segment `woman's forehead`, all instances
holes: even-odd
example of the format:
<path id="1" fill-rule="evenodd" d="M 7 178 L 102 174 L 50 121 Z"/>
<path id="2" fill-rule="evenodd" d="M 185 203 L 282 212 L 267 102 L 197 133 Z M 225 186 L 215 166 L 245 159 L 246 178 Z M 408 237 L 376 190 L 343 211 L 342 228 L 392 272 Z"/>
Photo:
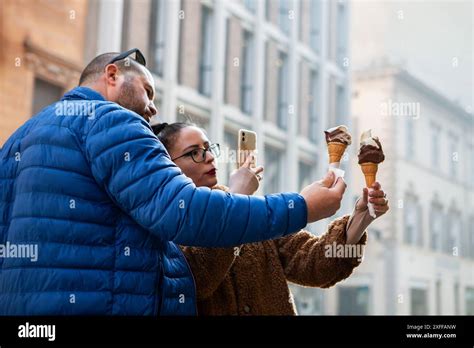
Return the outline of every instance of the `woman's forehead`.
<path id="1" fill-rule="evenodd" d="M 184 146 L 187 146 L 195 144 L 202 144 L 209 141 L 207 137 L 203 131 L 200 128 L 192 126 L 188 126 L 190 127 L 183 128 L 180 133 L 179 136 L 180 143 Z"/>

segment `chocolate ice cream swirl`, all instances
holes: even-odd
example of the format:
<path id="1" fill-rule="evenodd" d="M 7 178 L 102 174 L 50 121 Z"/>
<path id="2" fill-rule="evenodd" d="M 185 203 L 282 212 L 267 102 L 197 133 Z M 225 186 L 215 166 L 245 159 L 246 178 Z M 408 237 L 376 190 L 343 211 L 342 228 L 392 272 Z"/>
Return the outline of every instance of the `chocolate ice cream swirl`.
<path id="1" fill-rule="evenodd" d="M 346 145 L 350 145 L 352 141 L 351 136 L 348 132 L 346 127 L 344 126 L 340 126 L 332 130 L 333 129 L 328 129 L 325 133 L 326 141 L 327 143 L 332 142 L 337 142 L 342 143 Z"/>
<path id="2" fill-rule="evenodd" d="M 378 164 L 379 163 L 383 162 L 385 158 L 380 141 L 376 138 L 371 138 L 377 143 L 378 147 L 371 145 L 365 145 L 361 146 L 358 156 L 359 160 L 358 163 L 360 164 L 369 162 Z"/>

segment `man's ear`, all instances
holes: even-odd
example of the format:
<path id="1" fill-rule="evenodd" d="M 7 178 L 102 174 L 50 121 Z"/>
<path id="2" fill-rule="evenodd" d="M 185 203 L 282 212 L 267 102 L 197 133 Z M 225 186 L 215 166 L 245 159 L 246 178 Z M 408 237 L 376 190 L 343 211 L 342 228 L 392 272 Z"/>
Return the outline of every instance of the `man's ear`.
<path id="1" fill-rule="evenodd" d="M 119 71 L 118 67 L 114 64 L 110 64 L 105 67 L 105 71 L 107 84 L 114 86 L 116 85 Z"/>

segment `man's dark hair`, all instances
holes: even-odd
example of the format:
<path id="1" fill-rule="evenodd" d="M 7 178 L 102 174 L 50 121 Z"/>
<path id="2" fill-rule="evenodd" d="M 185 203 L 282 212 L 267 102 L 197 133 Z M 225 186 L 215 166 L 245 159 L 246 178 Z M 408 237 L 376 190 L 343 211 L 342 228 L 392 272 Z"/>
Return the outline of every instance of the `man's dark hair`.
<path id="1" fill-rule="evenodd" d="M 85 68 L 81 74 L 79 81 L 79 85 L 83 85 L 84 83 L 94 81 L 99 78 L 99 76 L 103 74 L 105 68 L 111 60 L 120 54 L 116 52 L 108 52 L 100 55 L 94 58 Z M 141 74 L 140 64 L 131 58 L 127 58 L 113 63 L 123 72 L 137 71 L 136 72 Z"/>

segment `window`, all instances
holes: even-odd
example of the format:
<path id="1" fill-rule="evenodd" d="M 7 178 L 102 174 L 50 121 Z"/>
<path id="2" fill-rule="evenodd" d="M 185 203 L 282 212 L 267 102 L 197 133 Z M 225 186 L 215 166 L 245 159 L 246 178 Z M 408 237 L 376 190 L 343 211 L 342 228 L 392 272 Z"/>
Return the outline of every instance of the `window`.
<path id="1" fill-rule="evenodd" d="M 339 0 L 337 6 L 337 17 L 336 21 L 337 29 L 336 28 L 337 36 L 337 63 L 342 67 L 344 63 L 344 59 L 346 55 L 347 39 L 347 16 L 346 5 L 344 1 Z"/>
<path id="2" fill-rule="evenodd" d="M 407 195 L 405 199 L 404 210 L 404 240 L 406 244 L 422 246 L 422 240 L 421 211 L 421 207 L 419 203 L 417 198 L 411 195 Z"/>
<path id="3" fill-rule="evenodd" d="M 226 38 L 225 49 L 225 73 L 224 80 L 225 78 L 224 87 L 224 99 L 226 103 L 228 103 L 230 99 L 229 94 L 229 90 L 228 86 L 229 80 L 229 67 L 231 63 L 232 65 L 232 60 L 230 57 L 230 46 L 231 42 L 230 23 L 230 18 L 226 18 L 225 31 Z"/>
<path id="4" fill-rule="evenodd" d="M 448 220 L 446 225 L 447 229 L 444 234 L 445 239 L 444 243 L 444 253 L 451 255 L 459 255 L 460 240 L 461 230 L 461 219 L 460 214 L 456 211 L 450 210 L 448 214 Z"/>
<path id="5" fill-rule="evenodd" d="M 328 80 L 328 100 L 327 98 L 328 106 L 328 127 L 332 127 L 337 125 L 337 117 L 336 119 L 337 112 L 335 107 L 337 102 L 336 99 L 336 95 L 335 91 L 336 87 L 336 81 L 334 77 L 330 76 Z"/>
<path id="6" fill-rule="evenodd" d="M 176 122 L 190 122 L 195 124 L 199 127 L 203 129 L 209 134 L 210 130 L 209 116 L 205 110 L 200 110 L 198 114 L 193 111 L 188 111 L 185 106 L 186 111 L 183 113 L 179 106 L 178 106 L 177 111 L 176 118 Z M 178 100 L 178 104 L 179 105 L 185 105 L 186 104 Z"/>
<path id="7" fill-rule="evenodd" d="M 473 177 L 474 179 L 474 145 L 470 145 L 468 148 L 469 153 L 468 151 L 469 157 L 468 158 L 469 170 L 469 174 L 468 178 L 470 178 L 472 179 L 470 180 L 468 179 L 468 183 L 470 184 L 471 188 L 474 187 L 474 180 L 472 180 Z"/>
<path id="8" fill-rule="evenodd" d="M 253 68 L 252 64 L 254 60 L 253 53 L 253 36 L 251 32 L 244 30 L 243 35 L 243 45 L 242 49 L 243 65 L 241 71 L 241 111 L 247 114 L 251 114 L 252 110 L 252 94 L 253 88 L 252 84 L 253 78 Z"/>
<path id="9" fill-rule="evenodd" d="M 465 295 L 466 311 L 465 315 L 474 315 L 474 288 L 472 287 L 467 287 L 465 291 Z"/>
<path id="10" fill-rule="evenodd" d="M 310 3 L 310 46 L 315 52 L 320 53 L 320 42 L 321 36 L 320 38 L 321 26 L 321 15 L 320 17 L 321 9 L 321 0 L 311 0 Z"/>
<path id="11" fill-rule="evenodd" d="M 228 184 L 228 182 L 230 175 L 237 167 L 237 154 L 236 156 L 237 148 L 237 139 L 236 132 L 228 131 L 226 130 L 224 133 L 224 143 L 220 150 L 222 154 L 218 160 L 219 164 L 219 170 L 220 178 L 224 181 L 221 181 Z"/>
<path id="12" fill-rule="evenodd" d="M 35 115 L 39 112 L 45 107 L 55 102 L 59 101 L 63 94 L 63 88 L 46 81 L 39 78 L 35 78 L 34 85 L 34 92 L 32 106 L 32 115 Z"/>
<path id="13" fill-rule="evenodd" d="M 335 114 L 336 120 L 336 124 L 343 124 L 347 122 L 347 117 L 348 117 L 346 109 L 346 98 L 345 89 L 342 85 L 338 84 L 336 88 L 336 103 L 335 108 L 336 116 Z"/>
<path id="14" fill-rule="evenodd" d="M 290 24 L 289 15 L 290 8 L 289 7 L 289 1 L 287 0 L 279 0 L 279 26 L 282 31 L 287 34 L 289 33 Z"/>
<path id="15" fill-rule="evenodd" d="M 454 313 L 455 315 L 459 315 L 460 313 L 460 287 L 458 282 L 457 281 L 454 285 L 454 308 L 455 306 Z"/>
<path id="16" fill-rule="evenodd" d="M 278 150 L 268 146 L 265 146 L 265 161 L 264 165 L 265 167 L 265 180 L 263 180 L 264 184 L 264 193 L 267 194 L 276 193 L 281 191 L 281 177 L 282 169 L 281 171 L 282 159 L 282 153 Z"/>
<path id="17" fill-rule="evenodd" d="M 318 129 L 318 117 L 319 83 L 319 76 L 317 71 L 310 68 L 310 63 L 304 60 L 299 63 L 299 94 L 298 123 L 298 134 L 302 135 L 314 143 L 318 143 L 320 137 Z"/>
<path id="18" fill-rule="evenodd" d="M 469 250 L 470 258 L 474 260 L 474 216 L 470 218 L 470 221 L 467 230 L 468 230 L 469 240 Z"/>
<path id="19" fill-rule="evenodd" d="M 264 60 L 265 68 L 264 75 L 265 73 L 264 82 L 264 95 L 263 112 L 263 116 L 264 120 L 268 120 L 269 118 L 269 114 L 267 110 L 269 104 L 268 91 L 269 86 L 268 82 L 269 74 L 270 74 L 269 70 L 271 66 L 270 62 L 269 61 L 269 55 L 270 43 L 267 41 L 265 41 Z"/>
<path id="20" fill-rule="evenodd" d="M 294 292 L 295 294 L 294 298 L 297 311 L 298 315 L 323 315 L 323 298 L 324 294 L 321 289 L 313 288 L 306 288 L 298 286 Z M 291 285 L 292 291 L 297 286 Z"/>
<path id="21" fill-rule="evenodd" d="M 411 311 L 411 315 L 427 315 L 428 313 L 427 300 L 427 291 L 424 289 L 412 288 L 410 291 Z"/>
<path id="22" fill-rule="evenodd" d="M 309 126 L 309 139 L 314 143 L 318 143 L 320 136 L 318 126 L 318 107 L 317 100 L 319 97 L 319 75 L 317 71 L 311 70 L 309 85 L 309 89 L 310 93 L 309 98 L 310 98 L 308 106 Z"/>
<path id="23" fill-rule="evenodd" d="M 462 226 L 461 231 L 461 239 L 462 237 L 461 246 L 461 256 L 464 258 L 469 259 L 471 256 L 471 250 L 472 246 L 471 239 L 471 230 L 470 232 L 471 227 L 469 224 L 469 219 L 466 219 L 466 223 L 461 223 Z"/>
<path id="24" fill-rule="evenodd" d="M 369 314 L 369 286 L 362 286 L 360 287 L 338 287 L 338 315 L 365 315 Z"/>
<path id="25" fill-rule="evenodd" d="M 286 129 L 288 124 L 288 62 L 287 55 L 283 52 L 279 51 L 278 70 L 278 86 L 277 109 L 277 114 L 278 126 L 283 129 Z"/>
<path id="26" fill-rule="evenodd" d="M 438 169 L 439 165 L 440 145 L 440 129 L 438 126 L 432 125 L 431 130 L 431 160 L 432 168 L 434 169 Z"/>
<path id="27" fill-rule="evenodd" d="M 442 291 L 441 280 L 437 280 L 436 283 L 436 295 L 436 313 L 437 315 L 441 315 L 441 311 Z"/>
<path id="28" fill-rule="evenodd" d="M 212 62 L 212 14 L 211 9 L 203 5 L 202 10 L 201 36 L 202 40 L 200 55 L 199 83 L 199 92 L 204 95 L 210 97 L 211 95 Z"/>
<path id="29" fill-rule="evenodd" d="M 272 5 L 272 1 L 275 1 L 273 0 L 266 0 L 265 7 L 265 17 L 267 21 L 271 21 L 271 15 Z"/>
<path id="30" fill-rule="evenodd" d="M 328 83 L 328 101 L 329 105 L 328 110 L 328 123 L 331 127 L 339 124 L 343 124 L 347 122 L 348 117 L 347 112 L 347 108 L 346 91 L 344 86 L 334 76 L 330 76 Z"/>
<path id="31" fill-rule="evenodd" d="M 405 134 L 406 138 L 405 142 L 406 158 L 412 160 L 416 159 L 415 158 L 415 151 L 416 147 L 414 145 L 416 137 L 415 136 L 415 124 L 413 118 L 407 117 L 405 121 Z"/>
<path id="32" fill-rule="evenodd" d="M 130 27 L 129 28 L 130 22 L 130 4 L 131 0 L 124 0 L 123 2 L 123 6 L 122 27 L 122 32 L 121 45 L 122 51 L 126 51 L 128 48 L 129 37 Z"/>
<path id="33" fill-rule="evenodd" d="M 299 178 L 298 182 L 299 188 L 300 190 L 312 183 L 315 179 L 314 170 L 315 172 L 316 164 L 311 164 L 304 162 L 300 161 L 299 164 Z M 316 227 L 314 224 L 309 224 L 306 226 L 306 230 L 311 231 L 309 232 L 316 233 L 317 232 Z"/>
<path id="34" fill-rule="evenodd" d="M 151 70 L 160 76 L 163 76 L 164 57 L 165 45 L 165 0 L 152 0 L 152 4 L 150 26 L 150 47 L 151 65 L 150 63 Z"/>
<path id="35" fill-rule="evenodd" d="M 438 203 L 432 203 L 430 215 L 430 244 L 433 251 L 439 251 L 441 246 L 441 236 L 443 232 L 444 228 L 444 218 L 442 208 Z"/>
<path id="36" fill-rule="evenodd" d="M 243 0 L 244 4 L 244 5 L 250 12 L 254 12 L 256 9 L 255 4 L 255 0 Z"/>
<path id="37" fill-rule="evenodd" d="M 299 22 L 298 35 L 299 40 L 305 43 L 306 43 L 305 36 L 305 32 L 309 24 L 310 20 L 304 20 L 306 19 L 305 14 L 306 8 L 304 7 L 308 4 L 308 0 L 300 0 L 299 3 L 299 12 L 300 18 Z"/>
<path id="38" fill-rule="evenodd" d="M 299 186 L 300 190 L 304 188 L 306 186 L 310 184 L 314 181 L 313 168 L 313 166 L 304 162 L 299 162 Z"/>
<path id="39" fill-rule="evenodd" d="M 298 119 L 297 125 L 297 129 L 298 135 L 302 135 L 307 137 L 308 125 L 307 127 L 306 120 L 310 117 L 305 113 L 309 110 L 308 106 L 311 98 L 311 93 L 309 87 L 310 84 L 305 85 L 308 70 L 307 69 L 307 61 L 301 60 L 298 64 L 298 87 L 299 89 L 298 98 L 299 105 L 297 113 Z"/>
<path id="40" fill-rule="evenodd" d="M 457 142 L 456 137 L 451 137 L 450 142 L 450 151 L 449 155 L 450 167 L 450 174 L 452 178 L 457 178 L 458 172 L 458 159 L 459 161 L 458 155 L 459 157 Z"/>

